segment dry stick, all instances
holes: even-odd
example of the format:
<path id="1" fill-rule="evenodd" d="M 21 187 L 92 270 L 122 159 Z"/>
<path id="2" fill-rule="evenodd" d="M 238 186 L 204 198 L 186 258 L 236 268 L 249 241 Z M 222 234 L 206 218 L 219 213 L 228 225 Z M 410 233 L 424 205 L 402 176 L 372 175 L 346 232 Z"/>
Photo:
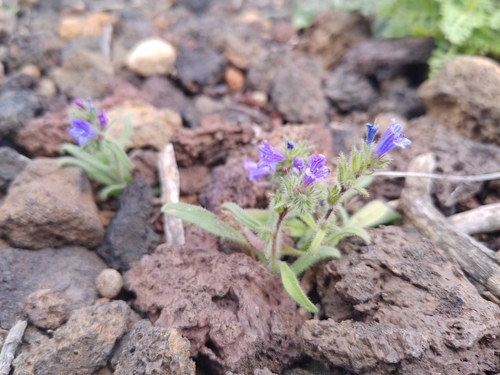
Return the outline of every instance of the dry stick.
<path id="1" fill-rule="evenodd" d="M 461 231 L 468 234 L 474 234 L 492 232 L 500 230 L 500 203 L 496 203 L 494 204 L 484 205 L 467 211 L 450 216 L 448 220 L 453 224 Z"/>
<path id="2" fill-rule="evenodd" d="M 434 244 L 456 259 L 465 273 L 489 290 L 495 297 L 500 298 L 500 257 L 490 250 L 459 230 L 444 217 L 434 206 L 431 199 L 431 178 L 425 178 L 407 177 L 401 197 L 401 204 L 405 214 L 422 234 L 432 240 Z M 413 159 L 408 168 L 409 172 L 426 173 L 432 172 L 436 164 L 434 155 L 430 153 L 425 153 Z"/>
<path id="3" fill-rule="evenodd" d="M 10 330 L 6 338 L 0 353 L 0 375 L 8 375 L 10 371 L 12 361 L 13 361 L 16 349 L 21 341 L 25 330 L 27 326 L 27 321 L 21 320 L 16 322 L 14 326 Z"/>
<path id="4" fill-rule="evenodd" d="M 161 198 L 163 204 L 170 203 L 174 203 L 179 201 L 180 187 L 180 183 L 179 172 L 177 167 L 173 145 L 169 142 L 159 154 L 158 165 L 161 189 Z M 167 244 L 184 245 L 185 241 L 184 230 L 182 223 L 182 220 L 166 214 L 163 215 L 164 229 Z"/>

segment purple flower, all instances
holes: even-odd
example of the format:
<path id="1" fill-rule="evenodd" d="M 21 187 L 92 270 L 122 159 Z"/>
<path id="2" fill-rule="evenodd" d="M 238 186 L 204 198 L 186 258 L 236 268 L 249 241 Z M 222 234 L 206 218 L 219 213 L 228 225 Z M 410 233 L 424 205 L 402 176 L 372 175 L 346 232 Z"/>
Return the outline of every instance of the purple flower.
<path id="1" fill-rule="evenodd" d="M 325 156 L 321 154 L 317 155 L 314 154 L 309 156 L 307 167 L 304 174 L 302 182 L 306 186 L 307 186 L 318 180 L 324 183 L 325 181 L 324 179 L 330 172 L 329 168 L 325 167 L 326 160 Z"/>
<path id="2" fill-rule="evenodd" d="M 292 150 L 294 148 L 294 144 L 292 142 L 288 141 L 287 141 L 286 145 L 288 150 Z"/>
<path id="3" fill-rule="evenodd" d="M 85 144 L 89 139 L 96 135 L 96 131 L 92 127 L 89 122 L 83 119 L 75 118 L 70 119 L 71 127 L 68 131 L 68 135 L 69 134 L 77 139 L 77 143 L 81 146 Z"/>
<path id="4" fill-rule="evenodd" d="M 370 123 L 366 123 L 367 131 L 366 144 L 369 145 L 372 143 L 379 128 L 379 127 Z"/>
<path id="5" fill-rule="evenodd" d="M 407 146 L 411 144 L 411 141 L 402 134 L 402 128 L 401 124 L 395 122 L 395 119 L 392 119 L 392 125 L 384 132 L 376 146 L 374 152 L 375 155 L 380 158 L 395 147 L 405 148 Z"/>
<path id="6" fill-rule="evenodd" d="M 254 162 L 249 158 L 248 157 L 244 160 L 243 165 L 245 169 L 246 169 L 248 173 L 248 177 L 249 181 L 255 180 L 256 182 L 262 176 L 266 176 L 270 174 L 270 171 L 266 168 L 260 168 L 258 167 L 258 163 Z"/>
<path id="7" fill-rule="evenodd" d="M 292 166 L 300 171 L 304 169 L 305 167 L 305 165 L 302 159 L 298 157 L 297 157 L 293 160 L 292 165 Z"/>
<path id="8" fill-rule="evenodd" d="M 102 128 L 103 128 L 107 125 L 108 121 L 108 120 L 103 109 L 102 109 L 98 112 L 97 116 L 99 123 L 101 127 Z"/>
<path id="9" fill-rule="evenodd" d="M 267 140 L 263 140 L 263 143 L 258 147 L 259 155 L 260 159 L 257 164 L 257 167 L 262 169 L 266 167 L 272 169 L 270 170 L 275 171 L 277 162 L 281 161 L 285 158 L 284 154 L 269 144 Z"/>
<path id="10" fill-rule="evenodd" d="M 73 101 L 74 104 L 83 109 L 85 109 L 85 104 L 83 99 L 81 98 L 74 98 Z"/>

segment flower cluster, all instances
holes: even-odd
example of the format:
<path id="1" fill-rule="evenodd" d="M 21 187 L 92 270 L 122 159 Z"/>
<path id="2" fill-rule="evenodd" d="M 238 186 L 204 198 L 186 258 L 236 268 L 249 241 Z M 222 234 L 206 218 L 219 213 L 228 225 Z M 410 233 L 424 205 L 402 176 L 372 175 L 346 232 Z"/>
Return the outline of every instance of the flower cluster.
<path id="1" fill-rule="evenodd" d="M 102 133 L 106 128 L 108 124 L 108 120 L 103 109 L 101 109 L 96 113 L 95 109 L 89 97 L 86 102 L 81 98 L 74 98 L 73 103 L 82 111 L 78 111 L 70 120 L 71 126 L 67 133 L 76 138 L 76 139 L 79 146 L 83 146 L 91 139 L 95 137 L 98 139 L 102 139 L 103 134 Z"/>
<path id="2" fill-rule="evenodd" d="M 379 158 L 381 157 L 396 147 L 403 148 L 411 144 L 411 141 L 402 134 L 402 125 L 398 123 L 397 124 L 395 119 L 392 119 L 392 124 L 382 135 L 373 152 L 375 156 Z M 377 126 L 370 123 L 366 124 L 367 129 L 367 133 L 366 144 L 369 145 L 372 143 L 379 128 Z"/>

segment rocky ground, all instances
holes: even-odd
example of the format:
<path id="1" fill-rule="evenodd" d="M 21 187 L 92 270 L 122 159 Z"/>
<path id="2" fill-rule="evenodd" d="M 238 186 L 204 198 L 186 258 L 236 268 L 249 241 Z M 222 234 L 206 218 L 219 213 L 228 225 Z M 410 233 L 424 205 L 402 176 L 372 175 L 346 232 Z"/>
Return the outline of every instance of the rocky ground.
<path id="1" fill-rule="evenodd" d="M 437 173 L 471 175 L 498 172 L 500 158 L 500 65 L 490 58 L 463 56 L 452 60 L 435 76 L 427 80 L 427 60 L 433 48 L 432 38 L 373 39 L 368 19 L 354 13 L 330 11 L 319 14 L 310 27 L 298 33 L 290 24 L 291 2 L 278 0 L 103 0 L 8 0 L 0 3 L 0 345 L 17 320 L 27 319 L 29 323 L 8 374 L 96 374 L 416 374 L 499 374 L 500 308 L 486 286 L 464 275 L 455 259 L 420 234 L 407 218 L 395 226 L 373 229 L 371 245 L 353 239 L 342 244 L 343 258 L 319 264 L 305 274 L 301 283 L 321 311 L 314 317 L 299 309 L 282 288 L 281 281 L 231 243 L 221 241 L 196 228 L 187 226 L 185 246 L 166 244 L 159 199 L 158 152 L 171 141 L 179 168 L 181 201 L 199 204 L 222 216 L 221 204 L 228 201 L 247 207 L 266 207 L 268 187 L 248 181 L 241 162 L 247 155 L 256 158 L 256 146 L 263 138 L 278 146 L 284 137 L 307 141 L 327 157 L 333 169 L 337 154 L 346 152 L 364 136 L 364 123 L 375 120 L 385 128 L 394 116 L 404 127 L 412 146 L 394 152 L 391 170 L 406 171 L 412 158 L 429 151 L 437 155 Z M 55 163 L 60 144 L 75 141 L 67 133 L 72 98 L 89 96 L 108 114 L 114 135 L 121 133 L 124 115 L 131 114 L 134 130 L 128 153 L 135 166 L 134 179 L 117 199 L 99 200 L 96 185 L 77 167 L 58 168 Z M 433 202 L 445 216 L 500 202 L 499 181 L 462 183 L 439 180 L 433 183 Z M 377 177 L 370 189 L 371 199 L 397 200 L 402 193 L 404 178 Z M 493 252 L 500 249 L 499 228 L 490 233 L 475 235 Z"/>

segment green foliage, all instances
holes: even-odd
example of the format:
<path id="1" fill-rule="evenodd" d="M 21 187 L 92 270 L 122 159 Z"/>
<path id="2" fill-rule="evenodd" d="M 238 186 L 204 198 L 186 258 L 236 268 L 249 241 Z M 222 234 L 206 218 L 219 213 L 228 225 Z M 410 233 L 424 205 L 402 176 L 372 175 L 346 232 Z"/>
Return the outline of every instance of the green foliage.
<path id="1" fill-rule="evenodd" d="M 326 1 L 320 6 L 314 2 L 308 6 L 309 0 L 297 0 L 292 13 L 293 25 L 299 24 L 301 29 L 309 26 L 314 18 L 313 11 L 318 12 L 325 8 L 325 3 L 331 7 L 351 11 L 356 11 L 373 18 L 373 27 L 375 35 L 383 37 L 430 36 L 435 38 L 436 46 L 429 61 L 431 75 L 435 73 L 447 59 L 458 54 L 485 54 L 500 55 L 500 9 L 498 0 L 381 0 L 377 1 L 367 0 L 334 0 Z"/>

